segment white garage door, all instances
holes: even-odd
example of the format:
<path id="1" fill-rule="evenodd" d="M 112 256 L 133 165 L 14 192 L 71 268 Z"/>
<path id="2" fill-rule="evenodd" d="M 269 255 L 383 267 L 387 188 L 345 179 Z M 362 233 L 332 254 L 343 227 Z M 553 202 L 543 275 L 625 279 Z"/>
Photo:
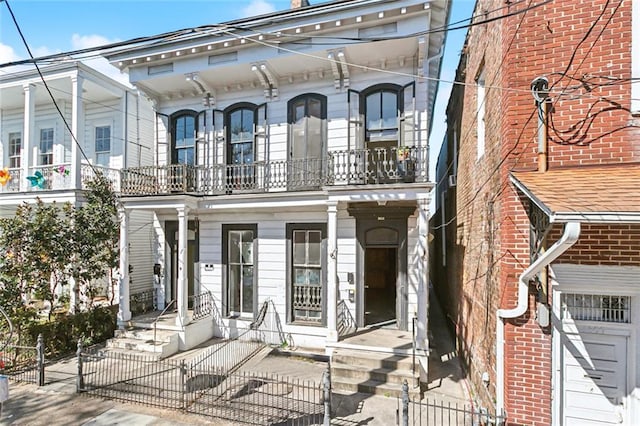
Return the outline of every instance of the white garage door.
<path id="1" fill-rule="evenodd" d="M 624 424 L 625 414 L 623 399 L 627 390 L 627 352 L 628 338 L 625 336 L 587 333 L 571 334 L 566 333 L 563 337 L 563 352 L 562 357 L 563 379 L 563 426 L 612 425 Z"/>

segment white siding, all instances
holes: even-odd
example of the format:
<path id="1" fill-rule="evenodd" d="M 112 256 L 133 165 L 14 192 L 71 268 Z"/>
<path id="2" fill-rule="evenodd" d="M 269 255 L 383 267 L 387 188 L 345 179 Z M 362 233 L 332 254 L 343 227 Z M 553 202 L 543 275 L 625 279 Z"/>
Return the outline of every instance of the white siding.
<path id="1" fill-rule="evenodd" d="M 130 275 L 130 294 L 153 288 L 153 264 L 155 263 L 154 254 L 156 251 L 156 238 L 153 223 L 153 214 L 140 210 L 135 210 L 130 213 L 129 230 L 129 263 L 132 267 L 132 271 Z"/>

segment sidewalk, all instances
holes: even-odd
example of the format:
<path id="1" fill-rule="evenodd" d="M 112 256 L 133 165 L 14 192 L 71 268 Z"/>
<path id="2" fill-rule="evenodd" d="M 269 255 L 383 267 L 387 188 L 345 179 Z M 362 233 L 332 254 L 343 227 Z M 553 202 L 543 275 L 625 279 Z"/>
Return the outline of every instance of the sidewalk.
<path id="1" fill-rule="evenodd" d="M 125 403 L 75 394 L 76 361 L 73 357 L 56 363 L 47 369 L 47 385 L 42 387 L 10 382 L 9 400 L 5 402 L 0 418 L 0 425 L 56 426 L 61 425 L 101 426 L 116 425 L 155 425 L 159 426 L 178 425 L 230 425 L 234 424 L 215 418 L 208 418 L 181 412 Z M 455 353 L 455 343 L 447 330 L 445 320 L 436 299 L 432 296 L 429 317 L 431 354 L 429 360 L 429 381 L 424 397 L 430 401 L 435 400 L 447 404 L 464 404 L 470 402 L 465 390 L 463 372 Z M 396 411 L 399 403 L 397 398 L 365 394 L 343 395 L 334 392 L 332 399 L 332 407 L 334 414 L 331 424 L 349 426 L 356 425 L 387 426 L 396 424 Z M 328 367 L 326 363 L 293 356 L 269 356 L 244 367 L 251 370 L 314 381 L 320 384 L 323 371 Z"/>

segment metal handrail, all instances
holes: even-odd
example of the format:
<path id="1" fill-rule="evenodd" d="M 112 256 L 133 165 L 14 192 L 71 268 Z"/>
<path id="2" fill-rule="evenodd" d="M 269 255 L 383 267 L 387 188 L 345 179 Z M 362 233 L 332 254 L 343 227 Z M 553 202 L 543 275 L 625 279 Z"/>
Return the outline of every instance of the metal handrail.
<path id="1" fill-rule="evenodd" d="M 154 321 L 153 324 L 154 334 L 153 338 L 154 346 L 156 345 L 156 341 L 157 323 L 159 320 L 174 303 L 176 303 L 176 299 L 174 299 L 168 304 L 160 314 Z"/>
<path id="2" fill-rule="evenodd" d="M 417 344 L 416 340 L 416 326 L 417 318 L 415 315 L 412 319 L 412 369 L 414 384 L 414 388 L 419 386 L 419 379 L 416 379 L 416 348 Z"/>

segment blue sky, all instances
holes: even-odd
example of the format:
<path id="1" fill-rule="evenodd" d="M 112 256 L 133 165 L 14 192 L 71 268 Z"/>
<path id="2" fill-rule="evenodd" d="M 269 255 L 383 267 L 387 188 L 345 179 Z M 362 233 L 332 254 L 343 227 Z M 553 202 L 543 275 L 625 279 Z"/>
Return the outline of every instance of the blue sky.
<path id="1" fill-rule="evenodd" d="M 290 0 L 87 0 L 8 0 L 34 56 L 38 56 L 96 46 L 112 42 L 208 24 L 212 24 L 289 8 Z M 28 57 L 5 5 L 0 2 L 0 64 Z M 439 89 L 431 138 L 432 168 L 435 163 L 445 129 L 444 114 L 451 87 L 449 83 L 442 83 Z M 466 29 L 453 31 L 448 34 L 441 77 L 445 81 L 453 81 Z M 471 17 L 475 0 L 453 0 L 451 4 L 452 9 L 450 23 Z M 93 66 L 121 80 L 126 80 L 126 76 L 121 75 L 106 63 L 94 62 Z M 311 0 L 312 4 L 319 2 Z"/>

